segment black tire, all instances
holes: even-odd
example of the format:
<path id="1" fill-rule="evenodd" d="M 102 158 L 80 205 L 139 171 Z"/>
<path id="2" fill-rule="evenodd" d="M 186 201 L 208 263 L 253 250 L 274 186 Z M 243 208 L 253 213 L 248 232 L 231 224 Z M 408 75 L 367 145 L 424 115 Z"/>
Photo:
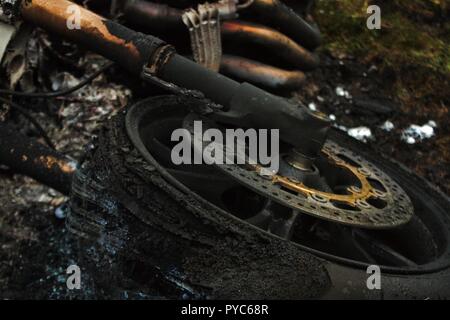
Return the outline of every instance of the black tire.
<path id="1" fill-rule="evenodd" d="M 331 261 L 327 263 L 327 269 L 334 287 L 327 293 L 326 298 L 368 298 L 393 299 L 450 299 L 450 249 L 449 245 L 450 223 L 450 199 L 436 187 L 424 179 L 419 177 L 403 165 L 371 150 L 368 146 L 354 139 L 339 131 L 332 131 L 329 138 L 342 146 L 355 151 L 362 156 L 368 159 L 390 176 L 404 189 L 412 201 L 416 210 L 415 215 L 420 214 L 423 219 L 427 221 L 429 229 L 435 232 L 435 237 L 439 243 L 439 252 L 434 260 L 414 268 L 394 268 L 386 267 L 382 268 L 381 290 L 367 290 L 366 281 L 369 276 L 366 272 L 367 264 L 350 261 Z M 419 211 L 417 206 L 422 206 L 426 203 L 426 207 Z M 408 226 L 400 229 L 405 230 Z"/>
<path id="2" fill-rule="evenodd" d="M 382 290 L 369 290 L 366 285 L 366 264 L 339 258 L 278 238 L 247 223 L 208 202 L 179 183 L 146 152 L 131 142 L 126 127 L 126 110 L 109 121 L 103 130 L 92 151 L 73 180 L 71 198 L 71 211 L 67 221 L 68 228 L 81 239 L 85 268 L 91 272 L 102 297 L 119 297 L 122 290 L 134 290 L 145 297 L 251 299 L 362 298 L 437 298 L 450 297 L 450 279 L 448 239 L 450 202 L 446 196 L 400 165 L 374 154 L 368 147 L 334 130 L 330 136 L 332 140 L 367 157 L 396 180 L 405 189 L 412 200 L 426 203 L 434 218 L 430 223 L 439 222 L 439 257 L 412 271 L 382 268 Z M 199 101 L 192 98 L 169 96 L 160 96 L 137 103 L 144 115 L 146 108 L 187 107 Z"/>

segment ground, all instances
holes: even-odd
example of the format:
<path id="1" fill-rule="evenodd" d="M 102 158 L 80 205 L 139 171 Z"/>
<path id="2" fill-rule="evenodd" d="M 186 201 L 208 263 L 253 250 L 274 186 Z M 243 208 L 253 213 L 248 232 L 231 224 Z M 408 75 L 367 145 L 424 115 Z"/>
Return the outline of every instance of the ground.
<path id="1" fill-rule="evenodd" d="M 449 122 L 450 62 L 448 8 L 445 1 L 434 0 L 394 1 L 382 5 L 382 30 L 368 30 L 365 26 L 367 14 L 365 10 L 369 1 L 336 1 L 319 0 L 314 14 L 324 34 L 324 46 L 320 49 L 321 67 L 308 75 L 308 81 L 303 89 L 293 93 L 293 97 L 308 106 L 329 114 L 336 127 L 346 130 L 359 127 L 371 129 L 371 135 L 365 141 L 376 150 L 404 164 L 442 189 L 445 193 L 450 194 L 450 133 Z M 54 191 L 22 176 L 15 175 L 6 168 L 0 168 L 0 246 L 0 298 L 11 299 L 68 298 L 96 298 L 94 291 L 70 292 L 66 289 L 66 268 L 77 261 L 77 251 L 64 226 L 64 205 L 66 198 Z M 86 145 L 102 121 L 125 105 L 130 100 L 131 92 L 123 84 L 119 70 L 115 69 L 78 93 L 62 99 L 54 99 L 45 108 L 39 103 L 29 103 L 31 111 L 50 133 L 58 149 L 76 158 L 83 154 Z M 83 59 L 74 61 L 70 54 L 79 50 L 68 44 L 63 44 L 55 50 L 44 47 L 51 39 L 41 32 L 35 31 L 32 38 L 39 39 L 34 49 L 46 48 L 44 54 L 51 56 L 52 66 L 50 70 L 53 85 L 65 86 L 81 77 L 80 70 L 90 73 L 92 68 L 105 62 L 96 56 L 83 54 Z M 412 124 L 423 125 L 431 122 L 434 135 L 421 141 L 410 144 L 402 138 L 402 132 Z M 34 133 L 32 127 L 23 119 L 16 115 L 8 119 L 17 123 L 24 133 Z M 392 131 L 385 130 L 386 120 L 393 124 Z M 61 52 L 69 53 L 69 59 L 59 57 Z M 69 75 L 62 70 L 72 70 Z M 4 111 L 1 116 L 10 117 Z"/>

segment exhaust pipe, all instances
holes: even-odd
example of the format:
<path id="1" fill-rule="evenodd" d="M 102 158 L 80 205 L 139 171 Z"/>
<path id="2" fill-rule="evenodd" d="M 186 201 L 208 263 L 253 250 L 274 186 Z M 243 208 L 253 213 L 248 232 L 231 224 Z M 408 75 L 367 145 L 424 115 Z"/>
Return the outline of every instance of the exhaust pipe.
<path id="1" fill-rule="evenodd" d="M 70 194 L 72 176 L 76 169 L 76 162 L 40 143 L 33 139 L 26 137 L 10 126 L 0 122 L 0 163 L 6 165 L 15 172 L 26 175 L 66 195 Z"/>
<path id="2" fill-rule="evenodd" d="M 300 69 L 305 71 L 317 68 L 319 64 L 319 58 L 303 48 L 295 42 L 283 34 L 273 29 L 253 24 L 240 21 L 225 21 L 222 25 L 222 34 L 225 39 L 231 41 L 239 41 L 240 43 L 251 44 L 263 47 L 271 51 L 274 55 L 278 56 L 287 62 Z"/>
<path id="3" fill-rule="evenodd" d="M 222 58 L 221 67 L 220 71 L 224 74 L 239 79 L 244 79 L 262 87 L 273 89 L 288 89 L 297 88 L 304 84 L 306 78 L 304 73 L 300 71 L 288 71 L 245 58 L 229 55 L 224 55 Z"/>

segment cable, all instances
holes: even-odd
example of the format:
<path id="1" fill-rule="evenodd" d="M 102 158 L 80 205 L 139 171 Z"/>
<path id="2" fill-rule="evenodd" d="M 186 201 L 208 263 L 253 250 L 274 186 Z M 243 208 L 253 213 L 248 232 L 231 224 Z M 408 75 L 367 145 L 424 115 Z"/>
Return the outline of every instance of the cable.
<path id="1" fill-rule="evenodd" d="M 5 89 L 0 89 L 0 94 L 5 94 L 5 95 L 25 97 L 32 98 L 52 98 L 69 94 L 80 89 L 100 75 L 102 73 L 108 69 L 115 63 L 112 62 L 107 63 L 98 70 L 84 80 L 81 81 L 76 85 L 74 87 L 58 91 L 51 92 L 35 93 L 28 93 L 16 91 Z"/>
<path id="2" fill-rule="evenodd" d="M 11 96 L 17 96 L 31 98 L 52 98 L 69 94 L 80 89 L 100 75 L 102 73 L 108 69 L 115 64 L 112 62 L 107 63 L 98 70 L 84 80 L 81 81 L 76 85 L 71 88 L 66 89 L 58 91 L 51 92 L 37 93 L 28 93 L 4 89 L 0 89 L 0 94 L 3 94 Z M 39 133 L 45 141 L 50 148 L 55 149 L 54 145 L 43 128 L 29 112 L 24 108 L 18 104 L 11 101 L 5 98 L 0 97 L 0 101 L 11 106 L 15 110 L 21 114 L 31 122 L 39 132 Z"/>
<path id="3" fill-rule="evenodd" d="M 114 63 L 112 62 L 107 63 L 98 70 L 84 80 L 81 81 L 76 85 L 71 88 L 53 92 L 37 93 L 27 93 L 16 91 L 4 89 L 0 89 L 0 94 L 32 98 L 51 98 L 66 95 L 78 90 L 86 85 L 112 66 Z M 55 149 L 54 145 L 43 128 L 29 112 L 24 108 L 18 104 L 11 101 L 0 96 L 0 101 L 11 106 L 15 110 L 17 111 L 30 121 L 33 124 L 47 144 L 49 146 L 53 149 Z"/>
<path id="4" fill-rule="evenodd" d="M 11 106 L 13 109 L 17 111 L 30 121 L 35 127 L 39 132 L 39 133 L 45 141 L 49 147 L 55 150 L 55 147 L 51 140 L 48 136 L 44 129 L 42 127 L 36 120 L 28 111 L 18 104 L 11 101 L 2 97 L 0 97 L 0 101 Z"/>

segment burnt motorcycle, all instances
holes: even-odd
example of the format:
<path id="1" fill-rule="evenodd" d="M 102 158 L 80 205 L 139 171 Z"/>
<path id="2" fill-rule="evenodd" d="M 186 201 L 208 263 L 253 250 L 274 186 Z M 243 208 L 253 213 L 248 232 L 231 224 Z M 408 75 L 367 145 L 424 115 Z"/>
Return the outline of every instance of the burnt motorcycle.
<path id="1" fill-rule="evenodd" d="M 0 161 L 71 196 L 67 228 L 79 238 L 83 262 L 94 275 L 97 289 L 106 297 L 117 297 L 122 287 L 169 298 L 274 299 L 334 298 L 409 299 L 441 298 L 450 297 L 449 199 L 438 190 L 400 165 L 373 152 L 366 146 L 331 128 L 325 116 L 247 83 L 239 83 L 212 70 L 216 59 L 197 56 L 198 63 L 177 54 L 174 47 L 155 37 L 134 31 L 80 7 L 80 29 L 66 29 L 69 1 L 30 0 L 16 1 L 10 9 L 13 15 L 89 48 L 107 57 L 129 72 L 165 89 L 172 94 L 150 97 L 128 107 L 106 123 L 86 157 L 76 167 L 63 156 L 21 136 L 5 125 L 0 126 L 2 144 Z M 205 123 L 204 130 L 213 128 L 222 132 L 228 128 L 278 129 L 280 134 L 280 165 L 277 174 L 266 175 L 264 166 L 258 163 L 207 165 L 174 164 L 171 157 L 173 131 L 181 127 L 194 136 L 193 124 L 196 120 Z M 273 6 L 282 14 L 293 16 L 294 12 L 276 0 L 255 1 L 247 4 L 256 11 L 265 6 Z M 374 265 L 381 269 L 381 290 L 371 290 L 367 284 L 369 266 Z M 204 153 L 206 145 L 193 145 L 194 152 Z"/>

